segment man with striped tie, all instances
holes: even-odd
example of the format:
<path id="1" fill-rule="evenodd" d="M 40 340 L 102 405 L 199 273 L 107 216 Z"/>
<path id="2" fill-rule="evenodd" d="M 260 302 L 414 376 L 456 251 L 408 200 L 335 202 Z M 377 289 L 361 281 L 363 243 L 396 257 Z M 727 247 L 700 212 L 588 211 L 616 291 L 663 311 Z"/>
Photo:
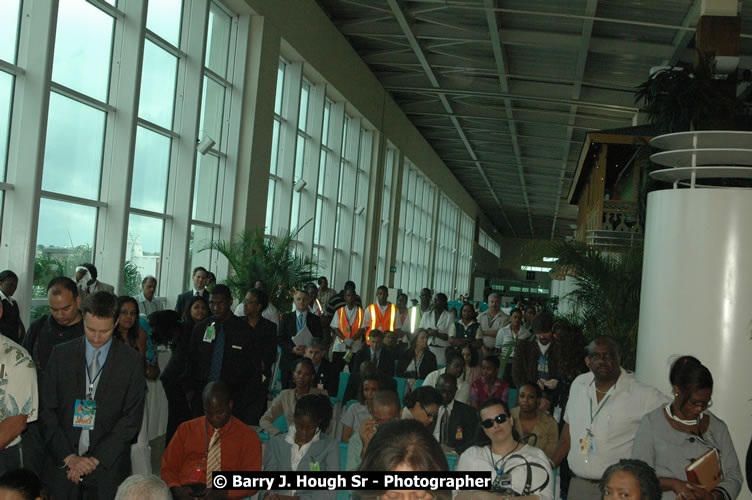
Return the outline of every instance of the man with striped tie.
<path id="1" fill-rule="evenodd" d="M 190 499 L 203 491 L 203 498 L 243 498 L 251 496 L 257 492 L 253 490 L 217 491 L 211 492 L 213 472 L 222 471 L 261 471 L 262 451 L 259 437 L 255 431 L 241 421 L 232 416 L 232 402 L 229 389 L 223 381 L 207 383 L 202 394 L 202 398 L 205 415 L 181 424 L 163 455 L 160 475 L 170 488 L 175 499 Z"/>

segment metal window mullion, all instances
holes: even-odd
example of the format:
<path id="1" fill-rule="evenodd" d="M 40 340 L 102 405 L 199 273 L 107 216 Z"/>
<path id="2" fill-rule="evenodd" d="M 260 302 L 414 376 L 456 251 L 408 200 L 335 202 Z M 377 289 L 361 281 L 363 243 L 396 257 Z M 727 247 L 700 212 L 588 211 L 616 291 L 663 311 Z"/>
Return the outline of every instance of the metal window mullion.
<path id="1" fill-rule="evenodd" d="M 103 11 L 113 17 L 118 21 L 122 20 L 126 15 L 126 13 L 101 0 L 85 0 L 85 1 Z"/>
<path id="2" fill-rule="evenodd" d="M 225 99 L 221 148 L 226 154 L 225 158 L 220 157 L 220 164 L 224 164 L 224 176 L 222 189 L 221 204 L 218 208 L 219 216 L 214 219 L 219 223 L 219 238 L 229 242 L 232 238 L 232 223 L 235 201 L 235 190 L 238 179 L 240 143 L 240 131 L 242 127 L 244 77 L 246 70 L 247 51 L 250 26 L 250 16 L 246 15 L 242 17 L 232 15 L 232 24 L 230 48 L 228 56 L 229 65 L 228 74 L 231 80 L 225 87 Z M 219 252 L 213 252 L 215 260 L 214 268 L 219 279 L 223 279 L 229 275 L 229 262 L 225 259 L 219 259 Z M 207 68 L 203 68 L 206 75 Z"/>
<path id="3" fill-rule="evenodd" d="M 114 27 L 112 62 L 108 105 L 113 108 L 107 113 L 102 168 L 102 180 L 100 190 L 100 200 L 106 203 L 107 209 L 98 211 L 94 263 L 100 267 L 103 281 L 111 283 L 118 292 L 121 288 L 127 241 L 137 117 L 143 54 L 143 37 L 146 20 L 146 2 L 126 2 L 124 16 L 117 18 Z"/>
<path id="4" fill-rule="evenodd" d="M 165 221 L 172 218 L 171 216 L 166 214 L 142 209 L 134 208 L 130 208 L 129 213 L 131 214 L 148 217 L 160 219 Z"/>
<path id="5" fill-rule="evenodd" d="M 114 112 L 116 108 L 112 105 L 98 100 L 55 82 L 51 82 L 51 90 L 59 94 L 82 103 L 99 110 L 107 113 Z M 113 68 L 116 66 L 114 63 Z M 114 56 L 113 58 L 113 64 L 114 62 Z"/>
<path id="6" fill-rule="evenodd" d="M 192 204 L 197 150 L 196 150 L 200 113 L 203 80 L 202 75 L 209 8 L 209 0 L 194 0 L 184 2 L 183 10 L 180 48 L 185 51 L 186 57 L 178 61 L 175 110 L 173 126 L 180 139 L 172 140 L 168 186 L 167 211 L 173 217 L 165 223 L 165 238 L 163 246 L 162 283 L 167 283 L 167 288 L 163 295 L 174 297 L 184 290 L 189 257 L 188 253 L 192 213 Z"/>
<path id="7" fill-rule="evenodd" d="M 174 56 L 179 59 L 185 59 L 188 55 L 157 34 L 153 32 L 147 28 L 144 34 L 145 39 L 153 43 L 170 54 Z"/>
<path id="8" fill-rule="evenodd" d="M 390 269 L 392 265 L 397 264 L 399 259 L 397 250 L 399 235 L 399 221 L 401 216 L 402 208 L 401 198 L 402 196 L 402 184 L 404 164 L 404 155 L 401 154 L 394 148 L 393 159 L 392 178 L 388 181 L 392 183 L 391 190 L 391 208 L 389 218 L 392 222 L 388 228 L 389 232 L 385 260 L 385 266 L 387 266 L 388 277 L 397 278 L 392 274 Z M 393 285 L 397 287 L 397 283 L 393 281 Z"/>
<path id="9" fill-rule="evenodd" d="M 42 190 L 40 193 L 40 197 L 70 203 L 99 208 L 105 208 L 109 205 L 105 202 L 96 200 L 92 200 L 64 194 Z"/>
<path id="10" fill-rule="evenodd" d="M 9 63 L 3 60 L 0 60 L 0 70 L 4 71 L 13 75 L 18 76 L 22 75 L 25 73 L 24 69 L 19 66 Z"/>
<path id="11" fill-rule="evenodd" d="M 172 139 L 176 139 L 179 137 L 177 133 L 148 121 L 141 118 L 137 118 L 137 125 L 144 128 Z"/>
<path id="12" fill-rule="evenodd" d="M 286 64 L 285 79 L 283 89 L 282 114 L 286 121 L 280 124 L 277 174 L 281 177 L 277 185 L 277 198 L 275 202 L 276 212 L 274 218 L 279 226 L 272 232 L 276 233 L 282 229 L 290 229 L 293 192 L 293 184 L 292 180 L 294 175 L 297 135 L 297 119 L 300 102 L 300 91 L 303 75 L 302 70 L 303 65 L 300 61 Z"/>
<path id="13" fill-rule="evenodd" d="M 227 88 L 232 86 L 232 82 L 229 80 L 224 78 L 206 66 L 204 66 L 203 71 L 205 76 L 209 78 L 215 82 Z M 234 61 L 232 54 L 229 55 L 230 61 Z M 233 25 L 237 26 L 237 22 L 234 18 Z M 230 44 L 230 47 L 234 49 L 233 44 Z M 234 50 L 230 51 L 234 53 Z"/>
<path id="14" fill-rule="evenodd" d="M 10 191 L 14 190 L 14 185 L 9 183 L 4 182 L 0 182 L 0 190 L 6 191 Z"/>
<path id="15" fill-rule="evenodd" d="M 45 144 L 58 5 L 58 0 L 51 0 L 46 2 L 30 1 L 23 2 L 19 26 L 18 54 L 17 63 L 25 71 L 15 77 L 8 148 L 7 182 L 14 185 L 14 190 L 5 192 L 4 208 L 1 240 L 4 249 L 0 254 L 0 263 L 4 269 L 14 269 L 20 278 L 15 296 L 20 298 L 21 318 L 29 319 L 30 301 L 26 299 L 32 296 L 32 285 L 34 269 Z"/>
<path id="16" fill-rule="evenodd" d="M 359 137 L 360 119 L 354 118 L 349 119 L 349 129 L 347 133 L 347 145 L 348 163 L 345 167 L 345 176 L 343 184 L 343 190 L 353 195 L 343 199 L 345 207 L 342 211 L 342 218 L 339 233 L 341 243 L 339 246 L 343 251 L 345 256 L 352 252 L 355 217 L 354 213 L 357 195 L 357 170 L 356 163 L 353 159 L 357 152 Z M 341 262 L 341 267 L 347 276 L 352 276 L 349 260 Z"/>
<path id="17" fill-rule="evenodd" d="M 306 181 L 307 185 L 301 193 L 299 225 L 312 218 L 312 222 L 304 227 L 297 235 L 303 246 L 302 250 L 304 254 L 312 254 L 314 236 L 317 186 L 319 174 L 319 158 L 321 147 L 321 137 L 325 96 L 326 90 L 326 84 L 311 85 L 309 96 L 309 111 L 307 115 L 307 129 L 302 178 Z"/>

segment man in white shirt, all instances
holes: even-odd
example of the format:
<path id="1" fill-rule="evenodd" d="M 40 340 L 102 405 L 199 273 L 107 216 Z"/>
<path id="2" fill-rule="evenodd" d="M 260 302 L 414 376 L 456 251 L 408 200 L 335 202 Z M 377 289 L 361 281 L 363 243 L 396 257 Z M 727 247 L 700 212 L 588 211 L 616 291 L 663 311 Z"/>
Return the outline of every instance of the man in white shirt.
<path id="1" fill-rule="evenodd" d="M 641 383 L 620 367 L 621 358 L 618 344 L 612 337 L 602 336 L 593 340 L 588 348 L 591 372 L 577 376 L 572 385 L 564 418 L 565 422 L 557 449 L 552 460 L 554 467 L 558 466 L 566 456 L 573 475 L 569 489 L 568 498 L 580 500 L 596 500 L 601 498 L 598 483 L 605 469 L 622 458 L 631 456 L 632 445 L 642 417 L 656 408 L 667 403 L 669 398 L 654 388 Z"/>
<path id="2" fill-rule="evenodd" d="M 148 275 L 142 279 L 142 281 L 140 293 L 134 297 L 138 303 L 140 316 L 148 317 L 151 313 L 167 309 L 165 298 L 155 297 L 157 285 L 157 280 L 154 276 Z"/>
<path id="3" fill-rule="evenodd" d="M 421 319 L 420 328 L 428 330 L 429 338 L 428 342 L 431 352 L 436 356 L 437 364 L 441 365 L 446 364 L 446 347 L 449 346 L 448 335 L 449 329 L 454 323 L 454 316 L 447 310 L 448 301 L 447 296 L 442 293 L 437 293 L 434 299 L 434 309 L 423 315 Z"/>
<path id="4" fill-rule="evenodd" d="M 447 363 L 445 367 L 430 372 L 426 377 L 422 385 L 424 386 L 437 387 L 438 380 L 443 374 L 447 373 L 453 375 L 456 379 L 456 393 L 453 398 L 466 404 L 469 404 L 470 391 L 471 381 L 466 379 L 465 370 L 465 361 L 460 352 L 456 351 L 448 351 L 446 358 Z"/>
<path id="5" fill-rule="evenodd" d="M 500 310 L 501 298 L 497 293 L 491 293 L 488 298 L 488 310 L 479 314 L 478 319 L 483 336 L 484 351 L 488 353 L 495 348 L 497 334 L 501 328 L 509 324 L 509 316 Z"/>

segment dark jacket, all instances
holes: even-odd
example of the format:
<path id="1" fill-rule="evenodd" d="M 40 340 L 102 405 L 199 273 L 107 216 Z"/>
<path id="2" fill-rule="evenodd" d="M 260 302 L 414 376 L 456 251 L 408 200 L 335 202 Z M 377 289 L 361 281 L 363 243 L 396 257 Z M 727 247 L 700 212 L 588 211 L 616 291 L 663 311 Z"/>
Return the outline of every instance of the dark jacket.
<path id="1" fill-rule="evenodd" d="M 395 372 L 395 360 L 391 351 L 386 349 L 382 346 L 377 367 L 380 371 L 382 375 L 389 377 L 393 377 Z M 371 348 L 365 344 L 362 349 L 355 354 L 352 365 L 351 365 L 353 373 L 359 373 L 359 367 L 363 362 L 371 360 Z"/>
<path id="2" fill-rule="evenodd" d="M 326 390 L 330 397 L 336 397 L 337 395 L 339 383 L 339 372 L 333 364 L 326 358 L 322 358 L 319 368 L 314 377 L 313 386 L 322 388 Z"/>
<path id="3" fill-rule="evenodd" d="M 189 302 L 194 293 L 193 289 L 178 295 L 175 310 L 182 318 L 185 308 Z M 208 290 L 204 289 L 201 294 L 206 301 L 208 302 L 210 294 Z"/>
<path id="4" fill-rule="evenodd" d="M 71 326 L 63 326 L 57 323 L 52 315 L 45 315 L 32 322 L 26 336 L 24 337 L 23 346 L 30 354 L 37 368 L 37 374 L 41 384 L 41 380 L 51 354 L 55 346 L 81 337 L 85 334 L 82 320 Z"/>
<path id="5" fill-rule="evenodd" d="M 2 302 L 2 314 L 0 317 L 0 333 L 20 345 L 21 340 L 20 336 L 22 332 L 23 326 L 20 316 L 20 309 L 17 303 L 12 301 L 3 299 Z"/>
<path id="6" fill-rule="evenodd" d="M 254 398 L 258 396 L 261 390 L 261 353 L 251 335 L 251 330 L 246 320 L 231 314 L 224 322 L 215 326 L 222 329 L 224 334 L 224 349 L 220 379 L 228 385 L 233 402 L 233 413 L 237 418 L 244 419 L 246 408 Z M 194 393 L 193 405 L 194 415 L 202 414 L 200 393 L 208 381 L 217 334 L 210 343 L 203 340 L 207 327 L 216 321 L 212 316 L 196 324 L 191 335 L 189 349 L 186 387 Z"/>
<path id="7" fill-rule="evenodd" d="M 435 355 L 427 348 L 424 352 L 422 360 L 418 368 L 417 379 L 424 379 L 431 372 L 437 369 L 437 361 Z M 398 361 L 396 371 L 396 376 L 399 377 L 408 378 L 406 372 L 407 369 L 414 357 L 414 349 L 409 349 L 404 352 Z"/>
<path id="8" fill-rule="evenodd" d="M 470 406 L 459 401 L 455 400 L 453 404 L 452 412 L 449 414 L 448 427 L 447 445 L 454 449 L 460 454 L 469 447 L 475 444 L 479 430 L 479 418 L 477 412 Z M 437 417 L 434 421 L 434 426 L 439 426 L 440 423 Z"/>
<path id="9" fill-rule="evenodd" d="M 102 370 L 95 395 L 96 407 L 95 427 L 90 432 L 90 445 L 87 455 L 97 458 L 100 463 L 94 473 L 84 478 L 83 485 L 86 489 L 94 489 L 98 498 L 113 498 L 118 486 L 131 472 L 130 447 L 141 426 L 144 408 L 145 385 L 143 357 L 135 350 L 123 343 L 113 340 Z M 65 457 L 72 453 L 78 454 L 78 446 L 81 429 L 71 425 L 76 399 L 85 399 L 87 390 L 85 368 L 85 338 L 80 338 L 56 346 L 51 355 L 41 384 L 39 421 L 51 460 L 48 472 L 52 480 L 51 488 L 59 498 L 75 498 L 74 486 L 65 476 L 65 470 L 60 468 Z"/>
<path id="10" fill-rule="evenodd" d="M 263 372 L 267 379 L 271 379 L 272 374 L 271 369 L 276 360 L 277 350 L 277 328 L 274 323 L 264 318 L 260 318 L 255 327 L 249 327 L 251 331 L 251 337 L 259 350 L 260 358 L 263 362 Z M 247 322 L 247 318 L 242 318 Z"/>
<path id="11" fill-rule="evenodd" d="M 515 384 L 518 388 L 527 383 L 536 383 L 538 379 L 538 362 L 541 352 L 535 337 L 532 337 L 528 340 L 521 341 L 516 348 L 512 368 L 512 375 Z M 549 379 L 559 379 L 559 361 L 561 356 L 559 346 L 553 337 L 547 350 L 548 362 Z M 551 401 L 551 409 L 555 406 L 558 400 L 558 390 L 553 391 L 546 389 L 543 394 Z"/>
<path id="12" fill-rule="evenodd" d="M 291 374 L 292 368 L 295 362 L 302 357 L 293 353 L 292 351 L 295 345 L 292 339 L 297 333 L 297 312 L 289 312 L 282 315 L 277 336 L 277 341 L 281 349 L 280 366 L 282 386 L 283 389 L 289 388 L 292 377 Z M 322 328 L 320 318 L 309 312 L 306 316 L 306 325 L 313 336 L 322 338 Z"/>

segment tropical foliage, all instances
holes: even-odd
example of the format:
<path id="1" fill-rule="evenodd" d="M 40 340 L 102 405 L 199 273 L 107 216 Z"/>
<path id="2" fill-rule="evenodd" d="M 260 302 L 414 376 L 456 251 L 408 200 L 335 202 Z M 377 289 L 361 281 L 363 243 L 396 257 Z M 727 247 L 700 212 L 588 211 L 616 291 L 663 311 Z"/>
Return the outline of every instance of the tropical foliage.
<path id="1" fill-rule="evenodd" d="M 263 227 L 238 233 L 236 240 L 231 242 L 221 240 L 212 242 L 204 250 L 213 249 L 223 255 L 228 261 L 232 269 L 232 273 L 225 282 L 236 298 L 242 298 L 258 279 L 263 279 L 270 294 L 270 300 L 281 313 L 291 310 L 293 291 L 316 279 L 318 267 L 310 256 L 296 254 L 295 249 L 297 233 L 310 221 L 292 232 L 282 232 L 275 238 L 265 238 Z"/>
<path id="2" fill-rule="evenodd" d="M 641 247 L 635 247 L 618 254 L 607 253 L 580 242 L 557 241 L 552 244 L 552 253 L 560 259 L 556 263 L 553 272 L 569 274 L 574 277 L 577 287 L 565 297 L 573 302 L 575 313 L 566 319 L 581 327 L 585 336 L 588 341 L 599 335 L 608 335 L 618 340 L 622 348 L 623 366 L 629 369 L 634 369 L 635 363 L 639 314 L 643 252 Z"/>

